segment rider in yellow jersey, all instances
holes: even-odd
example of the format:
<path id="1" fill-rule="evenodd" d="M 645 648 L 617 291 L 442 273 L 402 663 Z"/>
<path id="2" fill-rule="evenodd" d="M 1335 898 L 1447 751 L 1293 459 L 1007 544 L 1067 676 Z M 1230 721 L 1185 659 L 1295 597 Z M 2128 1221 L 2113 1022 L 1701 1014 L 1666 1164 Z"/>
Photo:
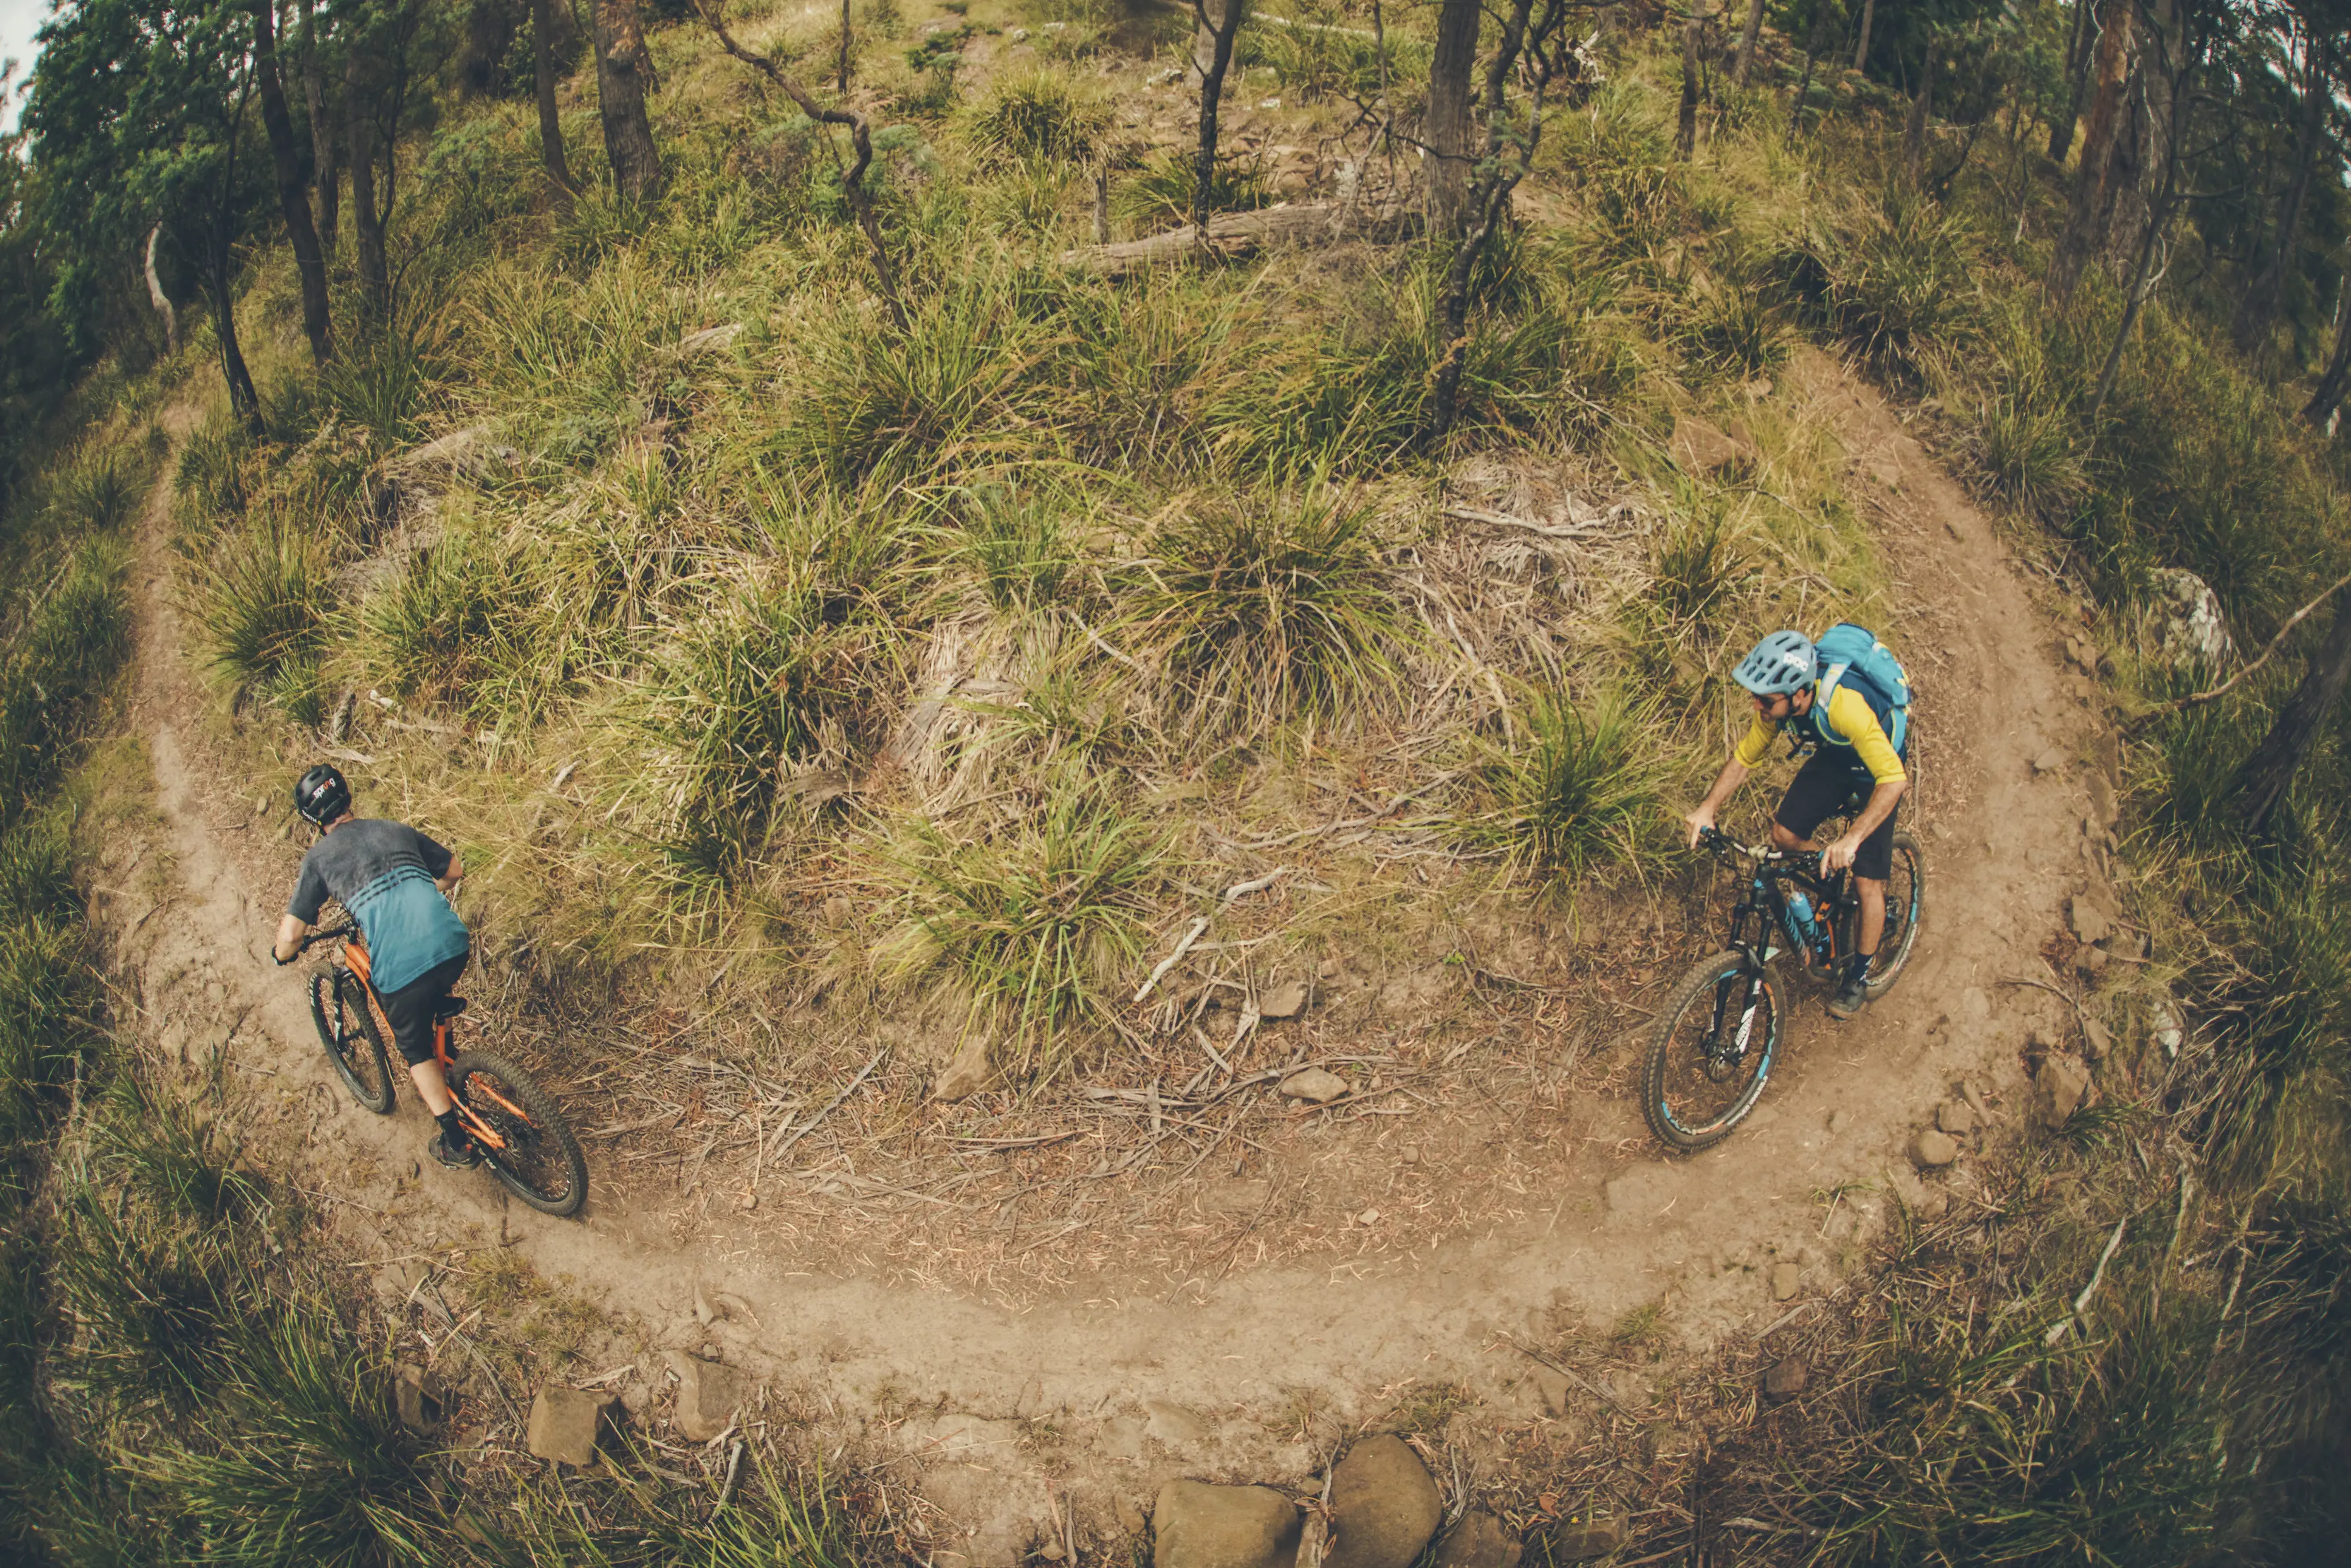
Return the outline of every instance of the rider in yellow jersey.
<path id="1" fill-rule="evenodd" d="M 1816 714 L 1822 683 L 1819 654 L 1810 639 L 1785 630 L 1764 639 L 1739 666 L 1735 677 L 1752 695 L 1757 715 L 1703 800 L 1686 817 L 1692 846 L 1751 771 L 1765 760 L 1772 738 L 1793 722 L 1823 742 L 1800 769 L 1775 814 L 1771 841 L 1783 852 L 1813 849 L 1810 837 L 1821 822 L 1865 792 L 1865 802 L 1844 835 L 1824 847 L 1823 870 L 1853 869 L 1861 905 L 1857 943 L 1826 1010 L 1835 1019 L 1851 1019 L 1866 1004 L 1868 974 L 1883 935 L 1897 806 L 1909 783 L 1902 754 L 1907 748 L 1907 724 L 1902 727 L 1899 747 L 1878 710 L 1856 682 L 1832 683 L 1823 714 Z"/>

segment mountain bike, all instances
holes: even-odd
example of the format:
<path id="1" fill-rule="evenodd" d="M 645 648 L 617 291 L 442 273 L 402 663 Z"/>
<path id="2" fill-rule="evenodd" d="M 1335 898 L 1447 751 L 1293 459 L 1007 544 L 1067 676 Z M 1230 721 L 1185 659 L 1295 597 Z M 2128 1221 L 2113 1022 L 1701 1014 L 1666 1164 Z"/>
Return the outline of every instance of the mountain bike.
<path id="1" fill-rule="evenodd" d="M 1727 948 L 1690 967 L 1658 1012 L 1642 1083 L 1644 1114 L 1656 1136 L 1677 1153 L 1696 1153 L 1726 1138 L 1759 1101 L 1789 1031 L 1784 1005 L 1775 980 L 1779 960 L 1790 952 L 1800 955 L 1803 970 L 1823 979 L 1834 978 L 1844 956 L 1855 950 L 1863 904 L 1850 872 L 1823 873 L 1820 851 L 1786 852 L 1743 845 L 1710 827 L 1701 831 L 1700 844 L 1728 863 L 1747 862 L 1748 880 L 1731 914 Z M 1909 831 L 1896 831 L 1886 896 L 1886 923 L 1866 988 L 1873 1001 L 1893 988 L 1907 966 L 1922 917 L 1926 878 L 1920 849 Z"/>
<path id="2" fill-rule="evenodd" d="M 432 1041 L 459 1116 L 494 1178 L 532 1207 L 566 1218 L 580 1210 L 588 1190 L 584 1158 L 573 1134 L 553 1101 L 523 1070 L 499 1055 L 485 1051 L 451 1051 L 454 1024 L 467 1010 L 466 998 L 445 997 L 435 1010 Z M 396 1098 L 386 1044 L 391 1030 L 371 982 L 368 953 L 355 923 L 310 934 L 300 946 L 341 942 L 336 961 L 313 974 L 310 989 L 311 1010 L 320 1040 L 335 1071 L 361 1106 L 379 1114 L 389 1114 Z"/>

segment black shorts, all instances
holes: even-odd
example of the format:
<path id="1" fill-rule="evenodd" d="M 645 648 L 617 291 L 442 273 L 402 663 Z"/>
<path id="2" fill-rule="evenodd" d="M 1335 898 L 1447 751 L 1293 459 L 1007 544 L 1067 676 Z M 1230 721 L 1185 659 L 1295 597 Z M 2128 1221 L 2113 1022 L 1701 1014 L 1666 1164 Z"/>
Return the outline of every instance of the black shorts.
<path id="1" fill-rule="evenodd" d="M 393 1033 L 393 1042 L 404 1061 L 413 1067 L 434 1060 L 433 1030 L 434 1009 L 459 979 L 470 958 L 469 951 L 440 964 L 396 991 L 380 996 L 381 1003 Z"/>
<path id="2" fill-rule="evenodd" d="M 1866 768 L 1844 756 L 1818 750 L 1799 768 L 1775 814 L 1775 821 L 1801 840 L 1808 840 L 1824 820 L 1842 813 L 1857 816 L 1875 788 L 1875 779 Z M 1856 877 L 1882 881 L 1891 877 L 1892 843 L 1899 811 L 1898 800 L 1896 807 L 1859 847 L 1853 868 Z"/>

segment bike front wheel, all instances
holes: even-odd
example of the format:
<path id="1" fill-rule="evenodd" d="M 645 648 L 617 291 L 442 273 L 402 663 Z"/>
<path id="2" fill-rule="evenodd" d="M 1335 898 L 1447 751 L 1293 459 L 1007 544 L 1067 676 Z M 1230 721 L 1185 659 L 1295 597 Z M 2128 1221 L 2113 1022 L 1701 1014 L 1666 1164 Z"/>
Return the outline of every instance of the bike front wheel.
<path id="1" fill-rule="evenodd" d="M 584 1203 L 588 1186 L 584 1158 L 574 1135 L 553 1102 L 524 1071 L 506 1060 L 487 1051 L 469 1051 L 455 1056 L 447 1073 L 449 1092 L 465 1111 L 486 1126 L 498 1142 L 475 1137 L 485 1162 L 496 1180 L 535 1209 L 561 1218 L 575 1215 Z"/>
<path id="2" fill-rule="evenodd" d="M 1892 862 L 1886 892 L 1886 919 L 1867 987 L 1873 1001 L 1891 990 L 1909 961 L 1923 917 L 1927 879 L 1920 847 L 1908 831 L 1896 831 L 1892 839 Z M 1853 910 L 1840 923 L 1839 951 L 1858 951 L 1858 910 Z"/>
<path id="3" fill-rule="evenodd" d="M 360 1105 L 379 1114 L 390 1113 L 394 1104 L 394 1090 L 385 1044 L 370 1007 L 362 982 L 349 971 L 339 967 L 314 972 L 310 990 L 311 1009 L 319 1040 L 338 1075 Z"/>
<path id="4" fill-rule="evenodd" d="M 1678 1153 L 1696 1153 L 1723 1140 L 1751 1110 L 1763 1091 L 1782 1040 L 1785 1018 L 1771 975 L 1737 952 L 1726 951 L 1698 962 L 1678 982 L 1657 1016 L 1643 1080 L 1643 1109 L 1649 1126 L 1661 1142 Z"/>

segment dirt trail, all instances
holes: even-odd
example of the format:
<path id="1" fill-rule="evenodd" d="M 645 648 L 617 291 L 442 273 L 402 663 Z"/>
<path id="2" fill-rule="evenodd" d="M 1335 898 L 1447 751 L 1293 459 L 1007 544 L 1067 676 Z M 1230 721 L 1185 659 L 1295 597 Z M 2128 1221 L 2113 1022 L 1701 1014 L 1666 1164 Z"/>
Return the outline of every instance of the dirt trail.
<path id="1" fill-rule="evenodd" d="M 483 1176 L 414 1169 L 425 1124 L 411 1095 L 385 1120 L 352 1106 L 317 1052 L 301 984 L 269 966 L 266 948 L 284 890 L 246 883 L 235 835 L 263 831 L 227 807 L 262 786 L 208 778 L 172 601 L 164 491 L 150 502 L 139 554 L 136 721 L 152 756 L 161 834 L 177 884 L 124 949 L 168 1051 L 214 1047 L 278 1102 L 311 1149 L 302 1183 L 339 1203 L 362 1258 L 392 1256 L 478 1226 L 514 1243 L 544 1276 L 571 1275 L 614 1311 L 637 1313 L 668 1346 L 719 1343 L 730 1363 L 811 1396 L 850 1438 L 884 1410 L 914 1406 L 974 1418 L 956 1464 L 929 1471 L 934 1498 L 982 1530 L 968 1555 L 1003 1559 L 1047 1505 L 1042 1476 L 1062 1481 L 1089 1517 L 1173 1472 L 1297 1482 L 1316 1458 L 1299 1443 L 1298 1391 L 1343 1417 L 1370 1414 L 1406 1385 L 1455 1382 L 1484 1397 L 1498 1421 L 1537 1415 L 1511 1336 L 1540 1344 L 1659 1300 L 1680 1345 L 1694 1354 L 1782 1317 L 1765 1283 L 1773 1260 L 1798 1261 L 1808 1295 L 1834 1283 L 1837 1251 L 1896 1189 L 1917 1193 L 1905 1143 L 1961 1074 L 2022 1105 L 2017 1052 L 2028 1027 L 2054 1021 L 2055 998 L 2001 982 L 2046 975 L 2038 956 L 2069 893 L 2092 878 L 2080 767 L 2037 772 L 2052 747 L 2074 759 L 2093 725 L 2077 679 L 2060 672 L 2053 627 L 1985 519 L 1872 392 L 1814 356 L 1792 377 L 1828 408 L 1871 494 L 1912 615 L 1896 634 L 1922 686 L 1920 820 L 1932 882 L 1914 971 L 1894 996 L 1849 1027 L 1802 1008 L 1782 1072 L 1746 1129 L 1701 1158 L 1670 1165 L 1645 1141 L 1586 1144 L 1544 1218 L 1445 1244 L 1411 1267 L 1357 1281 L 1319 1267 L 1238 1270 L 1179 1301 L 1123 1296 L 1115 1275 L 1019 1311 L 854 1277 L 818 1277 L 751 1246 L 690 1252 L 664 1244 L 652 1218 L 596 1207 L 583 1222 L 556 1222 L 508 1205 Z M 1001 1420 L 1051 1415 L 1055 1437 L 1010 1443 Z M 697 1291 L 738 1303 L 706 1325 L 695 1312 Z"/>

